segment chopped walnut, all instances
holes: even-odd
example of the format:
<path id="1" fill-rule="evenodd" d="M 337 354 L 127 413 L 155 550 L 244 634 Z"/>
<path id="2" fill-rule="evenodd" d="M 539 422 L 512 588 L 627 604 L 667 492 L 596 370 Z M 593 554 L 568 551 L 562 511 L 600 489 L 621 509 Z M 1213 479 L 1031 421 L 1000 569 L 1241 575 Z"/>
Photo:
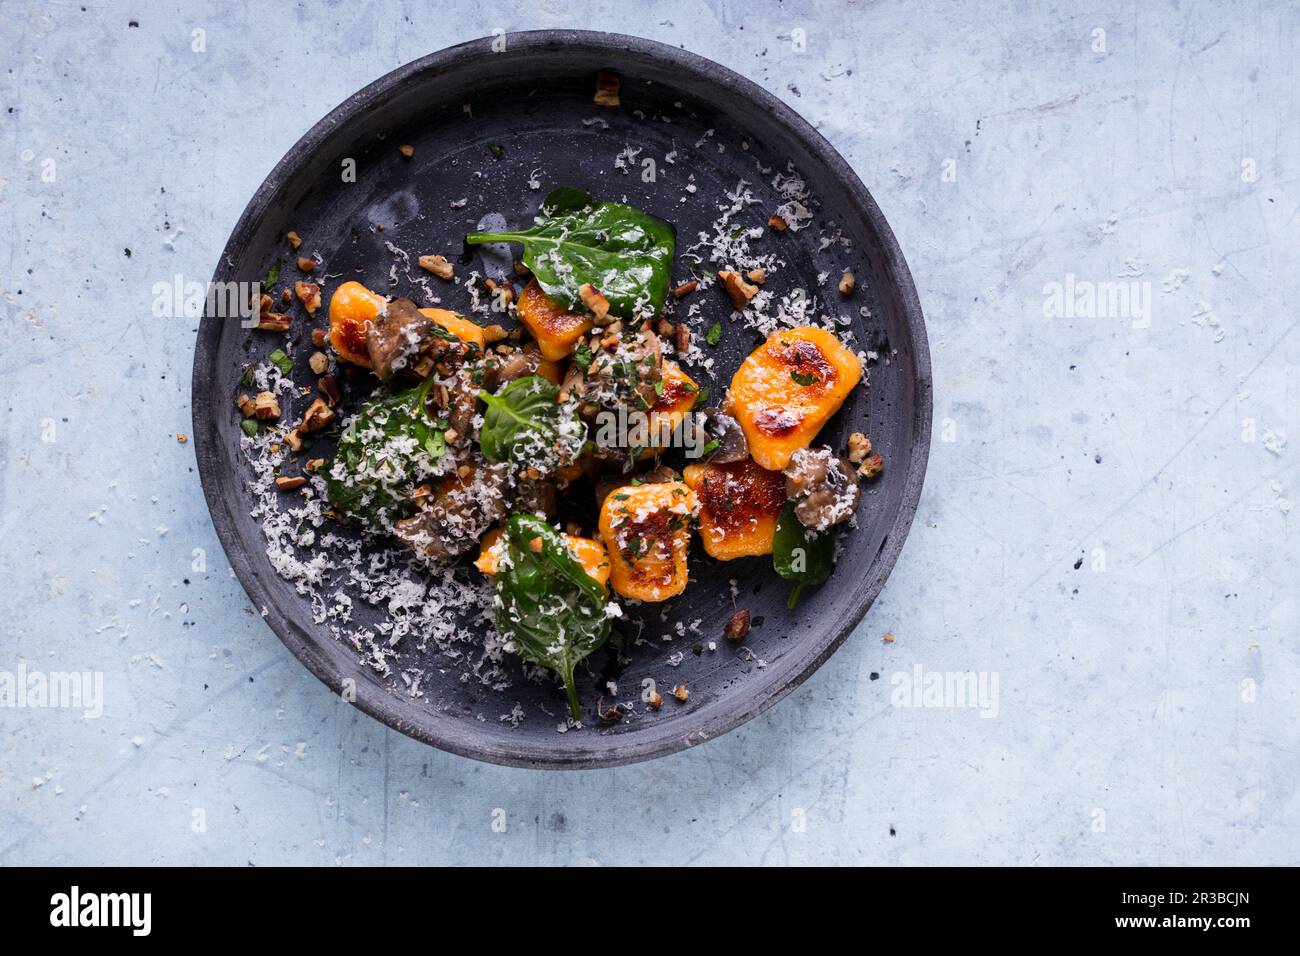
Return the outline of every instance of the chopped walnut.
<path id="1" fill-rule="evenodd" d="M 762 268 L 755 268 L 747 271 L 747 278 L 754 284 L 761 285 L 765 282 L 766 276 L 766 270 Z"/>
<path id="2" fill-rule="evenodd" d="M 768 218 L 768 227 L 777 232 L 785 232 L 788 228 L 788 222 L 778 214 L 774 214 Z"/>
<path id="3" fill-rule="evenodd" d="M 677 684 L 672 691 L 674 698 L 681 702 L 687 701 L 689 697 L 689 691 L 684 684 Z"/>
<path id="4" fill-rule="evenodd" d="M 336 378 L 332 375 L 327 374 L 322 376 L 317 383 L 318 390 L 328 406 L 333 407 L 341 400 L 341 393 Z"/>
<path id="5" fill-rule="evenodd" d="M 684 297 L 694 291 L 698 286 L 698 280 L 692 279 L 684 282 L 675 287 L 673 291 L 674 296 L 679 299 Z"/>
<path id="6" fill-rule="evenodd" d="M 862 463 L 857 470 L 858 474 L 869 480 L 873 480 L 881 475 L 884 469 L 884 461 L 883 457 L 878 451 L 869 455 Z"/>
<path id="7" fill-rule="evenodd" d="M 597 105 L 605 107 L 618 107 L 621 101 L 619 96 L 620 80 L 618 76 L 605 70 L 598 73 L 594 101 Z"/>
<path id="8" fill-rule="evenodd" d="M 285 433 L 285 441 L 293 451 L 301 451 L 303 444 L 302 438 L 298 428 L 294 428 Z"/>
<path id="9" fill-rule="evenodd" d="M 270 391 L 258 392 L 252 403 L 253 409 L 253 416 L 260 420 L 267 420 L 276 419 L 280 416 L 281 412 L 276 396 Z"/>
<path id="10" fill-rule="evenodd" d="M 307 479 L 302 476 L 282 476 L 275 479 L 275 483 L 278 489 L 284 491 L 293 490 L 302 487 L 307 483 Z"/>
<path id="11" fill-rule="evenodd" d="M 855 276 L 852 271 L 845 270 L 842 275 L 839 281 L 838 288 L 841 295 L 847 297 L 853 294 L 856 284 Z"/>
<path id="12" fill-rule="evenodd" d="M 677 352 L 682 355 L 689 351 L 691 343 L 691 332 L 689 327 L 684 323 L 679 323 L 675 326 L 674 333 L 674 346 Z"/>
<path id="13" fill-rule="evenodd" d="M 294 286 L 294 291 L 309 315 L 314 315 L 321 305 L 320 286 L 316 283 L 297 281 Z"/>
<path id="14" fill-rule="evenodd" d="M 660 319 L 656 326 L 658 334 L 662 337 L 671 337 L 674 333 L 674 327 L 673 323 L 666 319 Z"/>
<path id="15" fill-rule="evenodd" d="M 184 433 L 177 433 L 175 437 L 177 442 L 181 444 L 187 443 L 188 439 L 187 435 Z"/>
<path id="16" fill-rule="evenodd" d="M 297 266 L 300 271 L 304 273 L 309 273 L 313 272 L 317 265 L 316 261 L 313 257 L 305 256 L 297 257 Z"/>
<path id="17" fill-rule="evenodd" d="M 263 312 L 259 317 L 258 322 L 255 328 L 262 331 L 269 331 L 284 332 L 290 330 L 291 322 L 289 316 L 283 314 L 271 312 Z"/>
<path id="18" fill-rule="evenodd" d="M 288 305 L 292 300 L 293 293 L 287 288 L 281 291 L 280 296 L 281 305 Z"/>
<path id="19" fill-rule="evenodd" d="M 456 445 L 460 438 L 459 432 L 453 428 L 448 428 L 444 434 L 444 440 L 449 445 Z"/>
<path id="20" fill-rule="evenodd" d="M 730 270 L 719 271 L 717 276 L 727 293 L 736 309 L 743 309 L 758 292 L 758 287 L 749 283 L 738 273 Z"/>
<path id="21" fill-rule="evenodd" d="M 513 287 L 509 281 L 503 280 L 499 282 L 491 278 L 486 278 L 484 282 L 485 287 L 501 302 L 503 307 L 514 301 L 514 291 Z"/>
<path id="22" fill-rule="evenodd" d="M 849 456 L 849 461 L 854 464 L 860 464 L 870 454 L 872 447 L 870 439 L 863 432 L 855 432 L 849 436 L 848 442 Z"/>
<path id="23" fill-rule="evenodd" d="M 291 230 L 286 234 L 286 238 L 292 250 L 296 250 L 302 245 L 302 240 L 298 233 Z"/>
<path id="24" fill-rule="evenodd" d="M 725 636 L 730 640 L 737 643 L 743 642 L 748 635 L 751 625 L 750 612 L 746 609 L 742 609 L 735 612 L 728 621 L 724 629 Z"/>
<path id="25" fill-rule="evenodd" d="M 324 329 L 316 328 L 311 331 L 311 340 L 313 345 L 318 348 L 322 347 L 325 345 L 327 333 Z"/>
<path id="26" fill-rule="evenodd" d="M 656 691 L 653 691 L 648 695 L 647 702 L 650 707 L 656 711 L 661 708 L 664 700 L 663 695 Z"/>
<path id="27" fill-rule="evenodd" d="M 304 470 L 311 473 L 314 473 L 320 470 L 325 465 L 325 458 L 315 458 L 307 461 L 304 466 Z"/>
<path id="28" fill-rule="evenodd" d="M 590 282 L 580 286 L 579 295 L 583 303 L 593 315 L 597 325 L 605 325 L 609 314 L 609 302 Z"/>
<path id="29" fill-rule="evenodd" d="M 443 255 L 423 255 L 418 258 L 418 266 L 445 280 L 451 280 L 454 276 L 454 267 Z"/>
<path id="30" fill-rule="evenodd" d="M 308 434 L 318 431 L 327 426 L 335 419 L 336 415 L 326 404 L 322 399 L 318 398 L 313 401 L 304 414 L 303 419 L 297 430 L 302 434 Z"/>
<path id="31" fill-rule="evenodd" d="M 414 154 L 414 147 L 408 144 L 401 144 L 398 148 L 399 153 L 404 157 L 410 159 Z"/>
<path id="32" fill-rule="evenodd" d="M 321 375 L 328 369 L 328 357 L 322 352 L 318 351 L 313 353 L 309 358 L 309 365 L 314 374 Z"/>
<path id="33" fill-rule="evenodd" d="M 504 341 L 508 336 L 508 331 L 502 326 L 496 324 L 492 324 L 484 327 L 484 336 L 487 343 L 492 344 Z"/>

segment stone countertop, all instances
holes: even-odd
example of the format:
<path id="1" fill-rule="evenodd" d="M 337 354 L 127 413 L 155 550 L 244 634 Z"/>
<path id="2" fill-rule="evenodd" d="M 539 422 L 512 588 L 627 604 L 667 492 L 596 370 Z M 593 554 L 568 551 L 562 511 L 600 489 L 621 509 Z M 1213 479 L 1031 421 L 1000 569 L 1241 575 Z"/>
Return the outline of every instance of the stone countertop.
<path id="1" fill-rule="evenodd" d="M 493 13 L 480 3 L 367 3 L 360 21 L 349 4 L 216 4 L 197 14 L 171 2 L 6 3 L 0 22 L 0 314 L 9 344 L 0 359 L 5 408 L 0 436 L 0 672 L 90 670 L 104 674 L 103 716 L 36 707 L 0 708 L 0 864 L 288 864 L 471 863 L 1300 864 L 1300 687 L 1296 452 L 1285 434 L 1300 435 L 1296 298 L 1299 10 L 1284 3 L 1097 4 L 1086 14 L 1067 4 L 779 3 L 597 2 L 575 23 L 570 4 L 544 0 Z M 274 639 L 229 571 L 203 502 L 187 432 L 194 322 L 150 316 L 151 287 L 176 275 L 205 280 L 246 201 L 290 145 L 325 112 L 372 79 L 422 54 L 494 31 L 576 26 L 637 33 L 704 54 L 758 81 L 813 122 L 852 163 L 889 218 L 912 269 L 928 321 L 935 383 L 935 429 L 927 484 L 911 537 L 883 593 L 851 640 L 788 700 L 737 731 L 689 752 L 630 768 L 541 774 L 484 765 L 435 751 L 389 730 L 335 698 Z M 973 672 L 986 682 L 984 707 L 925 707 L 928 677 Z"/>

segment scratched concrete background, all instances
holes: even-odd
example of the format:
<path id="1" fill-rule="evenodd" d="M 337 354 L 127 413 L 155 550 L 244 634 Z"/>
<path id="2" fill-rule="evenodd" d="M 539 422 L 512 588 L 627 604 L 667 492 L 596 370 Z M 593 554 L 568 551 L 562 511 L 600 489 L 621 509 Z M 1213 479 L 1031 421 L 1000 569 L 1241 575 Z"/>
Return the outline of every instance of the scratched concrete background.
<path id="1" fill-rule="evenodd" d="M 100 670 L 106 675 L 104 715 L 0 707 L 0 864 L 533 863 L 1300 864 L 1297 536 L 1297 390 L 1298 8 L 1285 3 L 1030 4 L 790 3 L 596 2 L 577 19 L 560 0 L 500 6 L 471 3 L 166 4 L 0 0 L 0 260 L 3 264 L 0 460 L 0 670 Z M 188 431 L 193 322 L 151 318 L 151 286 L 176 274 L 206 281 L 233 222 L 272 165 L 318 117 L 372 78 L 429 51 L 493 31 L 565 26 L 632 31 L 705 54 L 756 80 L 815 123 L 854 165 L 889 217 L 912 267 L 929 322 L 936 388 L 935 438 L 925 493 L 911 537 L 884 593 L 850 642 L 795 695 L 742 729 L 692 752 L 629 768 L 569 775 L 501 769 L 442 754 L 398 735 L 333 698 L 272 636 L 229 573 L 202 502 Z M 971 671 L 997 682 L 996 708 L 894 706 L 917 666 L 922 674 Z M 1053 311 L 1052 286 L 1123 282 L 1150 308 Z M 192 571 L 194 548 L 207 552 L 207 571 Z"/>

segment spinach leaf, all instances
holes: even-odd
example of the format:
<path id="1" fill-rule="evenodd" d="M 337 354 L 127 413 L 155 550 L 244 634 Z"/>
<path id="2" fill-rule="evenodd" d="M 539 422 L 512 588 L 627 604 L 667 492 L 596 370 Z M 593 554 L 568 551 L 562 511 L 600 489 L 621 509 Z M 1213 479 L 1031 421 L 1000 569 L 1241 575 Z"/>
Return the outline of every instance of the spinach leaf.
<path id="1" fill-rule="evenodd" d="M 564 681 L 571 715 L 576 721 L 581 713 L 574 677 L 575 666 L 605 643 L 610 630 L 605 589 L 572 557 L 562 536 L 545 521 L 531 515 L 514 515 L 506 522 L 503 554 L 494 580 L 497 597 L 496 627 L 524 660 L 555 671 Z M 540 540 L 537 550 L 531 543 Z"/>
<path id="2" fill-rule="evenodd" d="M 327 498 L 341 512 L 363 521 L 390 523 L 407 508 L 409 492 L 422 481 L 435 476 L 435 466 L 446 450 L 444 426 L 430 419 L 425 404 L 433 378 L 416 387 L 371 398 L 361 409 L 342 435 L 326 479 Z"/>
<path id="3" fill-rule="evenodd" d="M 823 532 L 812 531 L 799 522 L 792 502 L 787 502 L 779 515 L 774 535 L 773 550 L 774 568 L 780 576 L 794 583 L 787 604 L 791 610 L 796 606 L 800 592 L 806 586 L 816 586 L 828 579 L 834 567 L 834 529 Z"/>
<path id="4" fill-rule="evenodd" d="M 579 447 L 572 449 L 575 457 L 580 446 L 583 429 L 571 405 L 557 404 L 558 388 L 544 377 L 534 375 L 521 377 L 507 384 L 496 396 L 482 389 L 478 394 L 487 406 L 480 435 L 480 445 L 484 457 L 493 462 L 529 462 L 543 468 L 557 464 L 557 454 L 576 435 Z"/>
<path id="5" fill-rule="evenodd" d="M 533 228 L 516 232 L 472 233 L 466 236 L 466 243 L 517 242 L 524 246 L 523 259 L 546 294 L 567 309 L 588 312 L 578 293 L 583 284 L 590 284 L 606 296 L 611 314 L 632 321 L 654 318 L 661 312 L 667 293 L 675 247 L 675 227 L 630 206 L 609 202 L 598 202 L 580 188 L 560 187 L 546 197 Z"/>

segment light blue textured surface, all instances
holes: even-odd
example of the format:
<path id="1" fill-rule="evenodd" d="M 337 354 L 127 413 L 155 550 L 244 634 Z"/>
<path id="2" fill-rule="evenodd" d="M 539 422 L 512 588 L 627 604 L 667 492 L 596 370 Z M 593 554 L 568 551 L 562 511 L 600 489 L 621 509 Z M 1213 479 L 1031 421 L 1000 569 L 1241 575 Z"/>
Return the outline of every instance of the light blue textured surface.
<path id="1" fill-rule="evenodd" d="M 70 710 L 0 709 L 0 863 L 1145 863 L 1300 863 L 1298 581 L 1296 453 L 1282 434 L 1300 435 L 1296 323 L 1300 10 L 1286 3 L 1099 4 L 1085 15 L 1069 4 L 757 3 L 595 3 L 578 20 L 564 3 L 314 4 L 0 3 L 0 230 L 3 426 L 0 430 L 0 670 L 102 670 L 105 714 L 91 721 Z M 391 732 L 333 697 L 273 638 L 231 576 L 206 514 L 186 433 L 193 322 L 150 317 L 152 284 L 177 274 L 204 281 L 245 202 L 296 137 L 353 90 L 415 56 L 493 31 L 562 26 L 631 31 L 694 50 L 750 76 L 800 111 L 846 155 L 889 217 L 915 275 L 929 324 L 936 390 L 935 438 L 926 490 L 912 535 L 885 591 L 854 637 L 799 692 L 742 729 L 692 752 L 625 769 L 555 775 L 497 768 L 442 754 Z M 891 707 L 892 674 L 924 670 L 989 672 L 998 678 L 998 712 Z M 1152 319 L 1045 317 L 1045 284 L 1075 280 L 1150 282 Z M 194 29 L 206 30 L 206 53 L 190 49 Z"/>

